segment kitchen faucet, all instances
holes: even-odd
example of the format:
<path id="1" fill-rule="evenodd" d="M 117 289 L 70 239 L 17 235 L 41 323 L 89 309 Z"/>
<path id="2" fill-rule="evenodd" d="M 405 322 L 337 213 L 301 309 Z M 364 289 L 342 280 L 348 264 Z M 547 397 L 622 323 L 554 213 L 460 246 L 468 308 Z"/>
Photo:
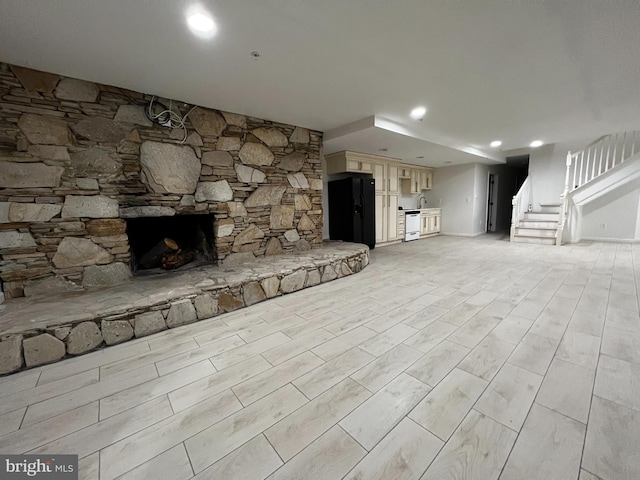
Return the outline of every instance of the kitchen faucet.
<path id="1" fill-rule="evenodd" d="M 422 202 L 424 201 L 425 207 L 427 203 L 427 201 L 424 197 L 424 194 L 421 194 L 418 198 L 418 209 L 419 209 L 423 208 Z"/>

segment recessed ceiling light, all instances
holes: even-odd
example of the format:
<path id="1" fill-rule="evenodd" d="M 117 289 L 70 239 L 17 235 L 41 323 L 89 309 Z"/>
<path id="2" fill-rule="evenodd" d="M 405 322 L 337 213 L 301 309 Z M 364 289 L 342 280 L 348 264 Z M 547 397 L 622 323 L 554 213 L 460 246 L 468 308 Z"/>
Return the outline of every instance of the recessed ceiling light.
<path id="1" fill-rule="evenodd" d="M 530 143 L 530 147 L 537 148 L 535 147 L 539 147 L 543 145 L 543 142 L 541 140 L 537 140 Z"/>
<path id="2" fill-rule="evenodd" d="M 495 148 L 500 147 L 502 145 L 502 141 L 498 140 L 497 140 L 490 142 L 490 147 Z"/>
<path id="3" fill-rule="evenodd" d="M 418 120 L 422 120 L 427 111 L 425 107 L 421 106 L 414 108 L 410 113 L 411 118 Z"/>
<path id="4" fill-rule="evenodd" d="M 187 20 L 188 24 L 193 31 L 200 32 L 205 32 L 210 34 L 215 31 L 215 24 L 212 18 L 208 15 L 201 12 L 193 14 L 189 16 Z"/>

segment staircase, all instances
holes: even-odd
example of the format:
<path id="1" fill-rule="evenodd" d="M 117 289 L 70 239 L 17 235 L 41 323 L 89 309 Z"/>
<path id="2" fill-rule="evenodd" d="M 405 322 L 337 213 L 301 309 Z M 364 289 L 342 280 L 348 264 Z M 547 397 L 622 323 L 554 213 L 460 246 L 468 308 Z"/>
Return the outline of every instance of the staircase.
<path id="1" fill-rule="evenodd" d="M 640 176 L 640 130 L 622 133 L 606 135 L 598 139 L 578 152 L 567 154 L 565 188 L 561 198 L 560 218 L 558 223 L 557 246 L 563 241 L 572 243 L 580 241 L 582 226 L 582 206 L 606 194 L 631 182 L 636 182 Z"/>
<path id="2" fill-rule="evenodd" d="M 533 211 L 525 212 L 523 218 L 518 221 L 515 227 L 515 231 L 511 241 L 519 243 L 528 243 L 554 245 L 556 242 L 556 238 L 558 230 L 558 224 L 560 217 L 561 204 L 550 204 L 548 205 L 541 205 L 540 211 Z"/>

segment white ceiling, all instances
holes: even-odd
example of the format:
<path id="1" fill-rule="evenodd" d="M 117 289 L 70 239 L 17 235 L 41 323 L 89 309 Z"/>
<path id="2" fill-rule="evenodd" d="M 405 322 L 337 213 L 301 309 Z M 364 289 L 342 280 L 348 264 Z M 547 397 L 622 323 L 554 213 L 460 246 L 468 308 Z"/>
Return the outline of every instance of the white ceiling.
<path id="1" fill-rule="evenodd" d="M 536 138 L 548 143 L 579 143 L 609 132 L 640 128 L 640 65 L 637 50 L 640 45 L 640 9 L 636 0 L 549 0 L 545 1 L 477 0 L 408 0 L 386 1 L 360 0 L 208 0 L 199 3 L 215 17 L 219 33 L 209 41 L 193 36 L 186 26 L 185 13 L 195 2 L 175 0 L 0 0 L 0 61 L 127 88 L 164 97 L 330 132 L 324 146 L 327 152 L 348 149 L 399 157 L 418 163 L 413 157 L 425 155 L 424 164 L 437 166 L 447 160 L 456 163 L 501 161 L 501 154 L 487 147 L 493 139 L 503 140 L 502 151 L 523 148 Z M 422 122 L 409 119 L 408 112 L 417 105 L 425 105 L 429 111 Z M 354 122 L 360 122 L 362 130 L 349 129 Z M 259 60 L 252 59 L 251 51 L 260 51 Z"/>

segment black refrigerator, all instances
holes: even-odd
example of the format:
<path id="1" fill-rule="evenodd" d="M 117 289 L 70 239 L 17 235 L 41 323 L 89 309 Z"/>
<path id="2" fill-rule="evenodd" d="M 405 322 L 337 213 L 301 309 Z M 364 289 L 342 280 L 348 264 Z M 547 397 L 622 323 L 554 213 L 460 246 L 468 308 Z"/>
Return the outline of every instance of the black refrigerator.
<path id="1" fill-rule="evenodd" d="M 329 222 L 330 238 L 334 240 L 340 240 L 367 244 L 372 250 L 375 246 L 375 180 L 371 174 L 354 174 L 347 178 L 328 182 L 329 206 Z"/>

